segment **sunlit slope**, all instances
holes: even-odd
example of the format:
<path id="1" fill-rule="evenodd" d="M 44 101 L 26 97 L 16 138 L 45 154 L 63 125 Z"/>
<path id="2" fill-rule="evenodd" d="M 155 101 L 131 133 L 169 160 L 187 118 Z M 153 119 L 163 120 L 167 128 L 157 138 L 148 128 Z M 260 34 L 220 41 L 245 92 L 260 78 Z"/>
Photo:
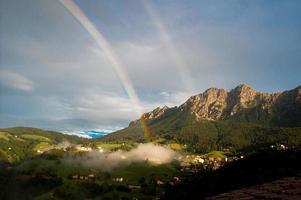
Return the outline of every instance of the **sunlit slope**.
<path id="1" fill-rule="evenodd" d="M 239 150 L 260 147 L 280 143 L 290 146 L 299 146 L 301 142 L 301 87 L 280 93 L 271 94 L 258 92 L 246 85 L 240 85 L 229 92 L 222 89 L 211 88 L 200 94 L 189 98 L 186 102 L 178 107 L 169 108 L 167 107 L 157 108 L 151 112 L 143 114 L 152 133 L 153 140 L 162 139 L 159 140 L 167 143 L 176 142 L 189 145 L 189 147 L 203 151 L 227 149 Z M 143 134 L 143 128 L 139 119 L 130 123 L 129 127 L 111 134 L 98 140 L 108 142 L 131 141 L 141 142 L 145 141 Z"/>
<path id="2" fill-rule="evenodd" d="M 61 133 L 52 131 L 47 131 L 39 129 L 34 128 L 22 127 L 17 127 L 13 128 L 0 129 L 0 159 L 5 161 L 12 162 L 18 161 L 32 156 L 38 153 L 41 153 L 50 149 L 61 142 L 66 141 L 73 143 L 83 142 L 85 139 L 74 136 L 65 135 Z"/>

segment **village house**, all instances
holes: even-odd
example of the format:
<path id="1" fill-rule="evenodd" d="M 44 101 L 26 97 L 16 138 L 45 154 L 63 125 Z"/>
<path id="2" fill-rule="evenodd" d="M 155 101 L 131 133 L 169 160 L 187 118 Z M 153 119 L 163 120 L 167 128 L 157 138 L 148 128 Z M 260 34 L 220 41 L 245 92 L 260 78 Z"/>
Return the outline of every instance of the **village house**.
<path id="1" fill-rule="evenodd" d="M 116 182 L 123 182 L 123 177 L 117 177 L 115 178 L 111 179 Z"/>
<path id="2" fill-rule="evenodd" d="M 71 179 L 80 180 L 85 180 L 94 179 L 95 177 L 95 175 L 93 174 L 89 174 L 88 176 L 82 175 L 73 175 L 72 174 Z"/>
<path id="3" fill-rule="evenodd" d="M 78 175 L 72 175 L 72 179 L 78 179 Z"/>
<path id="4" fill-rule="evenodd" d="M 164 185 L 164 182 L 160 180 L 157 180 L 156 183 L 158 185 Z"/>
<path id="5" fill-rule="evenodd" d="M 174 176 L 173 179 L 173 181 L 178 182 L 180 182 L 180 178 L 176 176 Z"/>
<path id="6" fill-rule="evenodd" d="M 93 174 L 89 174 L 88 177 L 90 179 L 94 179 L 95 177 L 95 175 Z"/>
<path id="7" fill-rule="evenodd" d="M 100 147 L 97 147 L 100 153 L 103 153 L 104 151 L 104 149 L 103 148 L 99 146 Z"/>
<path id="8" fill-rule="evenodd" d="M 76 148 L 78 151 L 87 152 L 92 151 L 92 148 L 90 147 L 77 146 Z"/>

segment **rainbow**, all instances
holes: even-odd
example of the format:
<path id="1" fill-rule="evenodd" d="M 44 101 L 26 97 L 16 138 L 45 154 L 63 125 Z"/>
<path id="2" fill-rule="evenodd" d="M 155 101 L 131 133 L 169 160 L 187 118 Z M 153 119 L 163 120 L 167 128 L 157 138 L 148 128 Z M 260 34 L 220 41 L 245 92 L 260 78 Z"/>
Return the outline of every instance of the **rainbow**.
<path id="1" fill-rule="evenodd" d="M 145 139 L 150 142 L 152 140 L 152 136 L 151 131 L 143 115 L 143 110 L 140 101 L 131 81 L 123 64 L 116 54 L 114 53 L 113 49 L 110 44 L 101 33 L 94 25 L 79 7 L 71 0 L 58 0 L 66 9 L 82 26 L 91 36 L 95 41 L 99 48 L 103 50 L 104 53 L 109 60 L 113 64 L 114 70 L 122 84 L 131 101 L 134 106 L 137 113 L 141 116 L 140 120 L 143 126 Z"/>
<path id="2" fill-rule="evenodd" d="M 186 90 L 190 93 L 192 93 L 196 92 L 195 86 L 189 73 L 186 69 L 187 64 L 181 55 L 178 51 L 172 40 L 172 39 L 162 22 L 151 1 L 145 0 L 143 2 L 143 4 L 145 9 L 149 15 L 154 25 L 158 31 L 160 38 L 161 41 L 165 47 L 167 51 L 177 70 L 181 80 L 184 85 Z"/>

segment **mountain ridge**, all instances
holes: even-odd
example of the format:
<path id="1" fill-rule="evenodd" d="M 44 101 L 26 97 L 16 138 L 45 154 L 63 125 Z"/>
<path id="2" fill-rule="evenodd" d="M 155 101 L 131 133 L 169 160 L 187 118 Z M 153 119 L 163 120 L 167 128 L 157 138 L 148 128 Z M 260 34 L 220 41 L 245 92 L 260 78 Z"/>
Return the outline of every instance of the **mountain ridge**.
<path id="1" fill-rule="evenodd" d="M 127 141 L 145 142 L 144 133 L 144 128 L 146 125 L 151 132 L 153 140 L 163 139 L 167 142 L 189 143 L 194 146 L 198 145 L 199 150 L 206 146 L 205 151 L 215 149 L 222 149 L 231 146 L 237 149 L 242 149 L 256 144 L 258 146 L 272 144 L 285 140 L 288 144 L 299 145 L 298 141 L 294 144 L 293 140 L 299 141 L 301 133 L 301 86 L 296 87 L 295 89 L 274 93 L 259 92 L 244 83 L 229 91 L 224 89 L 210 88 L 199 94 L 189 97 L 183 104 L 170 108 L 166 106 L 157 108 L 152 111 L 142 114 L 143 122 L 139 119 L 131 122 L 128 127 L 110 134 L 98 140 L 108 142 Z M 293 139 L 292 142 L 287 141 Z"/>
<path id="2" fill-rule="evenodd" d="M 210 88 L 206 90 L 202 93 L 192 96 L 185 102 L 179 106 L 174 107 L 170 108 L 166 106 L 159 107 L 150 112 L 144 113 L 143 117 L 148 120 L 153 120 L 158 118 L 164 115 L 166 111 L 177 108 L 181 111 L 188 109 L 195 117 L 197 121 L 202 120 L 214 121 L 221 120 L 227 120 L 241 111 L 245 109 L 251 109 L 257 107 L 268 114 L 272 115 L 275 110 L 274 106 L 281 106 L 283 99 L 291 102 L 284 102 L 289 104 L 292 103 L 301 104 L 301 86 L 296 87 L 295 89 L 289 90 L 282 92 L 270 93 L 262 92 L 258 92 L 251 87 L 245 84 L 241 84 L 229 91 L 224 89 L 214 88 Z"/>

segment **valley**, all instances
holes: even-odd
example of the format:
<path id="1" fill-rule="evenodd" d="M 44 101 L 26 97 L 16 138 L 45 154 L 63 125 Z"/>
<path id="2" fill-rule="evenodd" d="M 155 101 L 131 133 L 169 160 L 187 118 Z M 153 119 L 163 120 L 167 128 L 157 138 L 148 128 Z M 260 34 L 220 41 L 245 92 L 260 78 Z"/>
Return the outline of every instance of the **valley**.
<path id="1" fill-rule="evenodd" d="M 242 0 L 126 0 L 0 0 L 0 200 L 297 200 L 301 199 L 301 36 L 301 0 L 282 1 Z"/>
<path id="2" fill-rule="evenodd" d="M 263 183 L 288 176 L 297 176 L 301 171 L 298 163 L 301 144 L 301 130 L 299 126 L 300 120 L 300 111 L 301 87 L 278 94 L 264 94 L 256 92 L 248 86 L 241 85 L 227 93 L 223 90 L 209 89 L 199 95 L 191 97 L 183 104 L 175 108 L 162 107 L 142 115 L 141 119 L 131 122 L 128 127 L 101 137 L 89 139 L 46 130 L 24 127 L 20 127 L 0 129 L 0 184 L 5 192 L 1 194 L 0 199 L 86 199 L 193 199 L 199 197 L 203 198 L 246 186 Z M 294 113 L 282 113 L 283 106 L 290 108 Z M 197 187 L 203 188 L 199 193 L 195 193 Z M 149 133 L 148 138 L 144 134 L 146 127 Z M 262 178 L 254 180 L 250 174 Z M 229 182 L 229 176 L 237 177 Z M 285 114 L 285 124 L 282 118 Z"/>

